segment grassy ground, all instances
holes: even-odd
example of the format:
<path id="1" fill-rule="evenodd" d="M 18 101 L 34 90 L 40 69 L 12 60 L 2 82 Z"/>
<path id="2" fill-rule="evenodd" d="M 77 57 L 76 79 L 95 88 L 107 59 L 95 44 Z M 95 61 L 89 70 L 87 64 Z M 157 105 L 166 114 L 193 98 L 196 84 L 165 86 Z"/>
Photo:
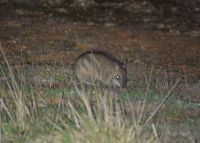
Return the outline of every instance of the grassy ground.
<path id="1" fill-rule="evenodd" d="M 10 3 L 6 5 L 2 4 L 0 10 L 0 28 L 2 47 L 7 57 L 0 55 L 0 63 L 6 66 L 0 65 L 0 142 L 34 142 L 38 143 L 49 142 L 96 142 L 118 142 L 122 143 L 131 142 L 199 142 L 200 122 L 200 115 L 199 94 L 200 84 L 191 88 L 186 92 L 183 90 L 190 86 L 187 80 L 187 76 L 182 78 L 175 90 L 171 90 L 179 77 L 172 74 L 177 73 L 184 73 L 197 80 L 200 76 L 199 63 L 200 59 L 199 54 L 200 37 L 199 26 L 194 23 L 194 21 L 185 23 L 185 17 L 181 16 L 178 20 L 174 14 L 169 18 L 163 21 L 163 8 L 157 11 L 158 14 L 156 19 L 154 12 L 149 14 L 149 7 L 145 8 L 147 13 L 135 11 L 131 8 L 132 14 L 123 13 L 120 16 L 118 13 L 120 9 L 109 7 L 104 7 L 103 12 L 96 9 L 89 15 L 80 11 L 74 12 L 67 8 L 67 14 L 63 14 L 62 6 L 59 13 L 64 17 L 57 17 L 54 11 L 58 8 L 49 8 L 50 13 L 40 9 L 30 9 L 23 6 L 17 5 L 10 6 Z M 72 83 L 70 78 L 71 72 L 70 68 L 56 63 L 71 64 L 78 55 L 90 49 L 105 50 L 111 53 L 121 60 L 128 59 L 129 63 L 128 73 L 128 88 L 122 91 L 112 89 L 94 88 L 81 88 L 77 89 Z M 165 72 L 159 73 L 140 67 L 152 64 L 169 68 Z M 33 66 L 23 66 L 24 63 L 31 63 L 36 64 Z M 196 97 L 190 93 L 195 89 Z M 149 4 L 140 3 L 142 7 Z M 144 11 L 144 9 L 135 7 L 136 9 Z M 107 20 L 107 12 L 111 13 Z M 10 61 L 5 63 L 6 57 Z"/>
<path id="2" fill-rule="evenodd" d="M 36 81 L 32 82 L 36 75 L 31 74 L 37 72 L 28 70 L 24 68 L 14 68 L 10 66 L 1 67 L 1 78 L 0 101 L 1 105 L 0 112 L 0 125 L 1 127 L 0 138 L 2 142 L 32 142 L 37 143 L 50 142 L 54 143 L 57 142 L 70 143 L 74 142 L 103 143 L 112 143 L 147 142 L 151 143 L 160 142 L 197 142 L 200 140 L 198 134 L 200 130 L 200 126 L 199 113 L 195 114 L 199 109 L 199 104 L 187 102 L 180 99 L 173 89 L 177 88 L 176 81 L 172 84 L 168 86 L 167 90 L 157 90 L 151 86 L 152 77 L 150 72 L 146 79 L 145 84 L 140 88 L 136 85 L 141 84 L 141 81 L 131 79 L 129 80 L 127 89 L 123 90 L 109 89 L 104 89 L 101 87 L 77 87 L 72 84 L 69 76 L 64 71 L 57 74 L 56 68 L 46 68 L 48 72 L 45 70 L 39 70 L 39 75 Z M 53 86 L 55 81 L 57 86 Z"/>

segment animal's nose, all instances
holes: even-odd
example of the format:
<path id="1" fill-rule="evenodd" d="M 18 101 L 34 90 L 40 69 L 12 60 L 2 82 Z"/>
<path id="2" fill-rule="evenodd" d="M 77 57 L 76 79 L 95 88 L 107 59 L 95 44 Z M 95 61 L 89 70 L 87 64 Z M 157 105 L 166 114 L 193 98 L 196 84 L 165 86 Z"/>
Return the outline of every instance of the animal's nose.
<path id="1" fill-rule="evenodd" d="M 127 85 L 126 84 L 122 84 L 121 87 L 123 88 L 127 88 Z"/>

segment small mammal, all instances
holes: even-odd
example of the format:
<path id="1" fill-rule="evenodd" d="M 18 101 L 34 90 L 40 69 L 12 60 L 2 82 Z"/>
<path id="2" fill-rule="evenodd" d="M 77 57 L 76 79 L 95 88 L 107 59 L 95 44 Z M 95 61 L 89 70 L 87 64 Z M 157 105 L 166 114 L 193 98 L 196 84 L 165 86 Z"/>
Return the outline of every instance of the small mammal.
<path id="1" fill-rule="evenodd" d="M 107 53 L 102 51 L 89 51 L 82 54 L 77 58 L 75 63 L 74 64 L 74 73 L 76 77 L 79 81 L 81 83 L 92 84 L 92 82 L 98 81 L 110 87 L 125 87 L 127 82 L 127 76 L 126 69 L 122 63 L 121 63 L 116 59 Z"/>

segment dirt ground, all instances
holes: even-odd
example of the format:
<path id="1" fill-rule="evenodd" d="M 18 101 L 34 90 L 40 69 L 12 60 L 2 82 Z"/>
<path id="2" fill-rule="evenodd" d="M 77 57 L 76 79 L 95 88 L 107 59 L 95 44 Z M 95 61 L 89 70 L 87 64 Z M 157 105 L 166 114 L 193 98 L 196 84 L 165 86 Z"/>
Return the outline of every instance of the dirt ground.
<path id="1" fill-rule="evenodd" d="M 138 68 L 136 66 L 150 67 L 154 66 L 155 70 L 162 70 L 168 72 L 172 79 L 174 74 L 188 77 L 193 79 L 197 82 L 199 82 L 200 76 L 200 27 L 196 24 L 186 25 L 182 21 L 178 22 L 175 20 L 171 19 L 171 22 L 165 23 L 161 19 L 154 22 L 142 22 L 144 23 L 131 22 L 131 17 L 125 16 L 121 19 L 126 19 L 126 21 L 117 23 L 117 22 L 123 15 L 114 16 L 110 16 L 113 21 L 106 20 L 106 18 L 101 15 L 94 20 L 84 20 L 84 18 L 80 16 L 72 17 L 71 18 L 60 15 L 45 12 L 40 9 L 27 9 L 22 7 L 16 6 L 11 7 L 7 5 L 1 5 L 0 12 L 0 40 L 6 57 L 11 65 L 20 64 L 36 64 L 34 65 L 43 64 L 63 64 L 67 65 L 72 64 L 75 58 L 83 52 L 93 49 L 104 50 L 112 54 L 122 61 L 128 60 L 128 70 L 131 71 Z M 0 56 L 0 64 L 5 64 L 2 54 Z M 94 15 L 88 15 L 89 19 Z M 62 11 L 64 9 L 58 9 L 58 11 Z M 78 20 L 72 20 L 78 17 Z M 102 17 L 105 18 L 101 21 Z M 85 16 L 88 13 L 84 13 Z"/>

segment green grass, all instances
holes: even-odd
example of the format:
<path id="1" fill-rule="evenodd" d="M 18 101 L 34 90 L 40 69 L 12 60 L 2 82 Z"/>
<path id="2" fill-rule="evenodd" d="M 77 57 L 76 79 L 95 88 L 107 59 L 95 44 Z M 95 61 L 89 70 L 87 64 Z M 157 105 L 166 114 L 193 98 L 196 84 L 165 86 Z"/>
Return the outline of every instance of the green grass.
<path id="1" fill-rule="evenodd" d="M 188 106 L 191 107 L 189 103 L 177 99 L 177 95 L 173 94 L 161 107 L 152 119 L 144 126 L 145 121 L 149 118 L 163 100 L 166 95 L 165 93 L 161 94 L 149 89 L 148 92 L 131 88 L 115 96 L 115 92 L 107 90 L 108 91 L 101 91 L 101 89 L 96 88 L 86 91 L 83 89 L 79 89 L 67 87 L 53 89 L 49 88 L 29 87 L 32 86 L 28 84 L 17 85 L 17 88 L 11 81 L 10 85 L 5 88 L 1 88 L 0 95 L 1 101 L 4 105 L 1 109 L 1 130 L 2 142 L 31 142 L 35 143 L 42 142 L 58 142 L 69 143 L 80 142 L 119 143 L 133 143 L 148 142 L 153 143 L 162 141 L 169 142 L 173 141 L 178 142 L 190 142 L 194 141 L 200 128 L 200 127 L 194 125 L 199 125 L 200 119 L 185 117 L 184 112 Z M 50 98 L 61 101 L 49 103 Z M 36 94 L 41 91 L 45 95 L 40 97 Z M 37 98 L 41 98 L 43 106 L 39 106 L 41 101 Z M 192 108 L 198 108 L 198 105 Z M 96 90 L 95 94 L 92 90 Z"/>
<path id="2" fill-rule="evenodd" d="M 190 103 L 180 100 L 176 94 L 170 91 L 172 85 L 167 93 L 166 91 L 161 92 L 147 86 L 146 88 L 135 88 L 130 85 L 135 84 L 133 80 L 129 82 L 127 90 L 120 92 L 117 90 L 95 87 L 90 89 L 80 88 L 75 87 L 69 84 L 56 88 L 52 88 L 32 85 L 29 81 L 22 79 L 30 79 L 25 69 L 23 72 L 14 72 L 13 68 L 8 63 L 7 67 L 1 67 L 1 75 L 8 77 L 6 81 L 1 81 L 0 96 L 0 125 L 1 129 L 0 134 L 0 142 L 33 143 L 86 143 L 84 142 L 93 143 L 138 143 L 177 142 L 198 142 L 200 139 L 198 134 L 200 131 L 200 120 L 198 114 L 192 116 L 188 115 L 187 110 L 193 109 L 192 111 L 199 111 L 199 104 Z M 64 79 L 65 75 L 61 72 L 59 75 L 59 79 Z M 169 94 L 169 98 L 165 100 L 167 94 Z M 55 71 L 48 75 L 52 76 Z M 38 75 L 42 77 L 44 75 Z"/>
<path id="3" fill-rule="evenodd" d="M 26 98 L 28 99 L 24 99 L 25 95 L 20 97 L 19 101 L 12 101 L 12 95 L 4 92 L 1 92 L 1 97 L 6 96 L 3 101 L 5 105 L 5 107 L 1 115 L 2 125 L 2 140 L 6 142 L 10 141 L 21 142 L 35 141 L 35 142 L 39 141 L 43 142 L 43 139 L 53 138 L 59 136 L 63 142 L 78 142 L 76 141 L 85 142 L 87 141 L 92 142 L 138 142 L 141 140 L 147 140 L 142 137 L 137 137 L 142 135 L 136 135 L 137 133 L 136 128 L 137 124 L 131 124 L 132 116 L 129 120 L 127 115 L 120 112 L 118 113 L 114 113 L 116 109 L 120 108 L 116 100 L 110 97 L 100 98 L 95 99 L 94 94 L 92 99 L 86 95 L 81 95 L 85 93 L 80 92 L 75 96 L 68 97 L 67 95 L 63 95 L 65 103 L 62 105 L 54 105 L 41 107 L 34 107 L 28 104 L 30 103 L 23 101 L 31 99 L 31 95 Z M 151 136 L 150 140 L 155 141 L 155 139 L 151 132 L 146 134 Z M 50 94 L 58 92 L 47 91 L 48 96 L 53 96 Z M 23 102 L 23 107 L 18 106 L 18 102 Z M 94 102 L 100 105 L 91 105 L 90 102 Z M 22 112 L 19 116 L 17 112 Z M 103 101 L 108 103 L 103 104 Z M 5 101 L 9 98 L 8 102 Z M 32 102 L 37 102 L 36 100 Z"/>

